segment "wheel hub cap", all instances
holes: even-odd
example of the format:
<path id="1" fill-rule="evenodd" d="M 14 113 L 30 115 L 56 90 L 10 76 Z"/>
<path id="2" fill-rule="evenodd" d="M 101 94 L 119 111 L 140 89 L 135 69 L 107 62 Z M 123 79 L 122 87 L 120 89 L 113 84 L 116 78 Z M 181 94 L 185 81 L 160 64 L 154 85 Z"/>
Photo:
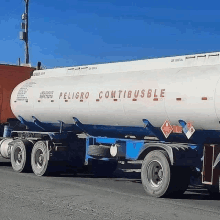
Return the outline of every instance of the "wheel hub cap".
<path id="1" fill-rule="evenodd" d="M 40 169 L 43 165 L 44 161 L 44 155 L 42 150 L 40 149 L 39 148 L 36 152 L 35 157 L 35 165 L 39 167 Z"/>
<path id="2" fill-rule="evenodd" d="M 21 164 L 22 162 L 23 157 L 22 156 L 22 152 L 21 148 L 17 147 L 19 148 L 16 148 L 14 155 L 14 160 L 17 164 Z"/>
<path id="3" fill-rule="evenodd" d="M 163 178 L 163 168 L 159 162 L 157 161 L 151 161 L 149 165 L 148 166 L 147 170 L 148 176 L 148 180 L 154 188 L 155 187 L 159 187 L 162 182 Z"/>

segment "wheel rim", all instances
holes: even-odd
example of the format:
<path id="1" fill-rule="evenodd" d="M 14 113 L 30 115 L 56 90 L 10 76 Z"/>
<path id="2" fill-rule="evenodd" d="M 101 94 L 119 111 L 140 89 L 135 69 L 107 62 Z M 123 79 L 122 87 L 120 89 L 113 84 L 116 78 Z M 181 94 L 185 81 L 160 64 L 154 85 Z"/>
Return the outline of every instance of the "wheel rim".
<path id="1" fill-rule="evenodd" d="M 14 155 L 14 160 L 17 165 L 21 165 L 23 158 L 23 152 L 21 148 L 19 147 L 18 146 L 15 150 Z"/>
<path id="2" fill-rule="evenodd" d="M 39 168 L 43 168 L 42 167 L 44 163 L 44 154 L 42 150 L 40 149 L 39 148 L 36 152 L 34 158 L 35 156 L 34 160 L 35 162 L 35 166 Z"/>
<path id="3" fill-rule="evenodd" d="M 153 187 L 159 187 L 161 184 L 163 180 L 163 168 L 160 162 L 156 161 L 152 161 L 148 164 L 147 171 L 147 178 L 150 183 L 152 186 Z"/>

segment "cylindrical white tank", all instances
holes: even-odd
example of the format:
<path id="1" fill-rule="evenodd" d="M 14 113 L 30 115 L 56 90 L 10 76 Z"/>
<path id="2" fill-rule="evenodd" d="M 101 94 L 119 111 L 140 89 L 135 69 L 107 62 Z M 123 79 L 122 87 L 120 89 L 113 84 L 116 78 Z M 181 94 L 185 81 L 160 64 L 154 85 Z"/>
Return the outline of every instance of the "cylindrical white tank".
<path id="1" fill-rule="evenodd" d="M 187 65 L 163 68 L 129 69 L 123 72 L 119 69 L 103 73 L 95 73 L 95 70 L 84 72 L 76 73 L 76 68 L 72 74 L 69 68 L 65 73 L 58 75 L 59 69 L 51 76 L 54 72 L 48 70 L 36 72 L 32 78 L 18 85 L 14 90 L 11 97 L 11 108 L 16 117 L 21 116 L 27 121 L 33 122 L 33 116 L 42 122 L 51 123 L 57 123 L 62 120 L 65 124 L 73 124 L 73 117 L 77 118 L 82 124 L 89 125 L 124 126 L 131 127 L 143 127 L 143 119 L 149 120 L 152 125 L 156 127 L 161 127 L 165 120 L 169 120 L 172 125 L 179 125 L 179 120 L 183 120 L 187 122 L 191 122 L 196 130 L 220 130 L 220 64 L 211 64 L 209 65 L 203 65 L 191 66 Z"/>

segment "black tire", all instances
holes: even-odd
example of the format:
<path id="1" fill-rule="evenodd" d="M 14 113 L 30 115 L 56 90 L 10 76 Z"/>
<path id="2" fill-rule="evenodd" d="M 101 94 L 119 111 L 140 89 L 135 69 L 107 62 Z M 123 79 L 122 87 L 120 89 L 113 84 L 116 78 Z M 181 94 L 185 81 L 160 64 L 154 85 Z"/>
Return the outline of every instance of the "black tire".
<path id="1" fill-rule="evenodd" d="M 19 172 L 23 172 L 30 171 L 31 169 L 31 151 L 33 144 L 27 140 L 19 140 L 13 142 L 13 145 L 11 149 L 11 164 L 14 171 Z"/>
<path id="2" fill-rule="evenodd" d="M 169 160 L 167 155 L 165 151 L 159 150 L 155 150 L 146 155 L 146 156 L 142 164 L 141 174 L 142 184 L 147 194 L 147 195 L 155 197 L 163 197 L 167 196 L 171 193 L 173 192 L 173 185 L 171 177 L 171 168 Z"/>
<path id="3" fill-rule="evenodd" d="M 191 169 L 188 167 L 180 167 L 176 166 L 172 167 L 171 168 L 171 172 L 173 184 L 172 188 L 172 192 L 170 192 L 169 196 L 172 197 L 178 197 L 182 195 L 187 189 L 189 185 L 190 181 Z"/>
<path id="4" fill-rule="evenodd" d="M 115 160 L 108 161 L 92 159 L 89 159 L 88 168 L 89 166 L 89 171 L 93 173 L 96 177 L 105 177 L 112 176 L 112 175 L 117 168 L 118 162 Z"/>
<path id="5" fill-rule="evenodd" d="M 32 148 L 31 159 L 31 164 L 33 172 L 38 176 L 42 176 L 48 174 L 49 172 L 49 164 L 48 151 L 47 146 L 45 142 L 46 141 L 37 141 L 34 145 L 33 150 Z"/>
<path id="6" fill-rule="evenodd" d="M 211 198 L 218 199 L 220 198 L 219 186 L 217 185 L 209 185 L 211 186 L 207 185 L 206 187 L 211 197 Z"/>
<path id="7" fill-rule="evenodd" d="M 102 157 L 109 158 L 111 157 L 110 150 L 110 146 L 102 145 L 90 145 L 88 149 L 88 155 L 98 157 Z"/>

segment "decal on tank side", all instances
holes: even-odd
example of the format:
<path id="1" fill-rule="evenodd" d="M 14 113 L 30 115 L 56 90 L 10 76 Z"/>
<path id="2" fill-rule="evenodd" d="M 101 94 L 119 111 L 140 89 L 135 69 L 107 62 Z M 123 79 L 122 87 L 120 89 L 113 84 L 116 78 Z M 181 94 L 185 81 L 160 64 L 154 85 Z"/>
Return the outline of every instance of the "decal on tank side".
<path id="1" fill-rule="evenodd" d="M 40 91 L 40 95 L 39 98 L 44 99 L 48 99 L 53 98 L 53 95 L 54 91 L 42 91 L 41 93 Z"/>
<path id="2" fill-rule="evenodd" d="M 32 85 L 34 85 L 37 83 L 33 82 L 28 82 L 24 84 L 19 90 L 17 94 L 16 101 L 26 101 L 28 100 L 27 95 L 28 89 L 32 87 Z"/>
<path id="3" fill-rule="evenodd" d="M 142 98 L 146 97 L 149 98 L 153 98 L 158 101 L 158 97 L 162 98 L 165 97 L 165 89 L 147 89 L 149 90 L 142 89 L 139 90 L 109 90 L 105 91 L 103 90 L 99 92 L 96 100 L 112 98 L 113 99 L 128 98 L 135 99 L 139 97 Z M 89 93 L 88 91 L 84 92 L 86 91 L 82 92 L 60 92 L 59 95 L 59 99 L 81 99 L 79 100 L 88 99 L 89 97 Z"/>

